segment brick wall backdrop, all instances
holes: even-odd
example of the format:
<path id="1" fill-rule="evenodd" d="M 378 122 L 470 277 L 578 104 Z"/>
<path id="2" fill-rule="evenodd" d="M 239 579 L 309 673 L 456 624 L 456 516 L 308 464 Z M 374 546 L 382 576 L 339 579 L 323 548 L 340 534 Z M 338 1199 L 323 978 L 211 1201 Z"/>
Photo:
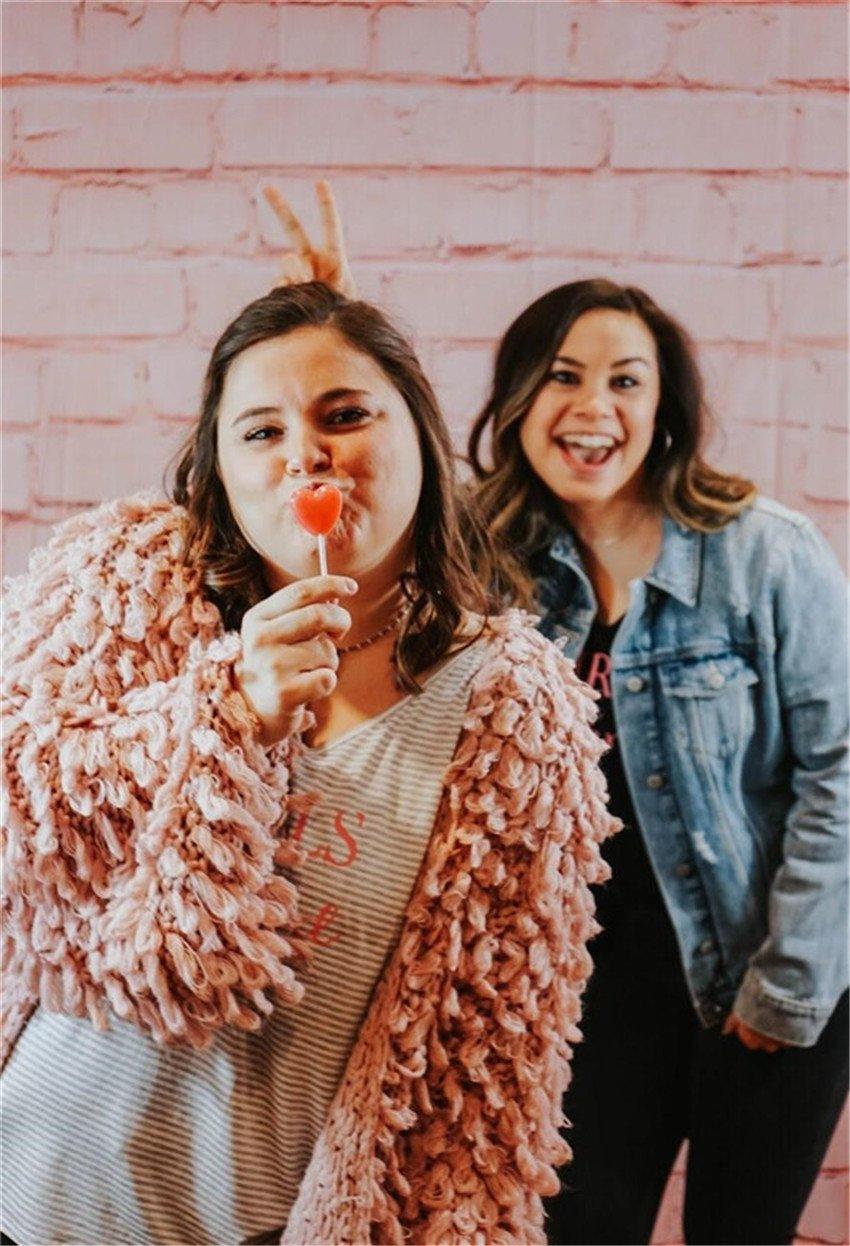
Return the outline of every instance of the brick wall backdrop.
<path id="1" fill-rule="evenodd" d="M 155 483 L 194 414 L 208 349 L 230 315 L 272 283 L 281 235 L 257 192 L 271 178 L 311 213 L 313 177 L 329 175 L 339 199 L 360 289 L 408 324 L 460 440 L 483 393 L 496 336 L 533 296 L 574 277 L 605 274 L 640 283 L 689 325 L 698 340 L 720 424 L 715 459 L 753 476 L 765 491 L 811 515 L 846 559 L 847 458 L 845 328 L 846 19 L 842 5 L 476 3 L 7 3 L 3 4 L 4 313 L 6 342 L 3 375 L 5 556 L 12 573 L 56 519 L 102 498 Z M 802 1226 L 807 1241 L 846 1242 L 847 1124 L 835 1141 Z M 656 1242 L 678 1242 L 682 1176 L 676 1174 L 657 1227 Z"/>

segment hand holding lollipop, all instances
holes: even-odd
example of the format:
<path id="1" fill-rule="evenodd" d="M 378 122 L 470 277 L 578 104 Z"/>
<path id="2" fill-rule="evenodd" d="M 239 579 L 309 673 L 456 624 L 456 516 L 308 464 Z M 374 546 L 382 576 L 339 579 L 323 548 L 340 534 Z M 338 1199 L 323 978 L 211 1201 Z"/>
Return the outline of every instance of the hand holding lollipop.
<path id="1" fill-rule="evenodd" d="M 292 497 L 292 506 L 297 520 L 303 529 L 317 538 L 320 568 L 320 574 L 324 575 L 328 574 L 326 538 L 340 518 L 343 502 L 342 494 L 335 485 L 327 483 L 306 485 L 296 491 Z"/>

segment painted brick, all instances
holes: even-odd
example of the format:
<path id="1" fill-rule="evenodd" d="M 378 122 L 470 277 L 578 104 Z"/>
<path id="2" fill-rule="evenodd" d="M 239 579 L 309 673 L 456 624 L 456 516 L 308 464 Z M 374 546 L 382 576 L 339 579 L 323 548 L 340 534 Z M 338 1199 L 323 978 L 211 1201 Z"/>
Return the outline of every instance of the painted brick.
<path id="1" fill-rule="evenodd" d="M 477 57 L 481 72 L 486 76 L 533 77 L 558 80 L 631 81 L 654 78 L 664 66 L 668 37 L 663 6 L 615 7 L 580 4 L 492 4 L 483 7 L 476 16 Z"/>
<path id="2" fill-rule="evenodd" d="M 537 47 L 537 61 L 544 76 L 611 82 L 651 80 L 660 74 L 666 62 L 670 37 L 668 28 L 666 6 L 641 4 L 633 7 L 602 4 L 563 5 L 563 16 L 569 18 L 572 30 L 571 48 L 565 65 L 559 65 L 552 53 L 557 45 L 544 39 Z"/>
<path id="3" fill-rule="evenodd" d="M 366 90 L 349 85 L 321 89 L 252 87 L 229 90 L 221 115 L 221 159 L 225 165 L 249 167 L 299 164 L 326 169 L 335 165 L 415 166 L 526 167 L 592 168 L 603 159 L 606 139 L 604 110 L 599 102 L 589 96 L 536 96 L 497 89 L 481 91 L 447 87 L 400 87 Z M 271 113 L 280 119 L 279 124 L 268 125 Z"/>
<path id="4" fill-rule="evenodd" d="M 786 37 L 786 61 L 783 77 L 799 82 L 847 82 L 848 32 L 846 12 L 842 4 L 797 4 L 783 9 L 782 16 Z"/>
<path id="5" fill-rule="evenodd" d="M 45 359 L 42 384 L 42 408 L 46 416 L 64 418 L 116 418 L 129 416 L 143 408 L 144 392 L 144 369 L 141 363 L 128 354 L 86 351 L 71 353 L 51 351 Z"/>
<path id="6" fill-rule="evenodd" d="M 760 178 L 741 180 L 726 189 L 735 219 L 735 260 L 750 261 L 763 257 L 778 256 L 829 263 L 846 257 L 847 188 L 840 180 L 798 176 L 788 179 L 766 181 Z"/>
<path id="7" fill-rule="evenodd" d="M 32 260 L 15 259 L 7 262 L 5 268 L 5 332 L 9 337 L 131 336 L 152 336 L 179 332 L 184 326 L 184 296 L 181 278 L 174 266 L 125 260 L 108 265 L 104 261 L 61 264 L 53 260 L 37 258 Z"/>
<path id="8" fill-rule="evenodd" d="M 269 258 L 259 260 L 238 262 L 229 260 L 194 263 L 185 270 L 190 310 L 190 324 L 195 338 L 211 347 L 229 323 L 248 303 L 265 294 L 276 284 L 277 264 Z M 381 304 L 384 265 L 358 264 L 356 278 L 360 297 Z"/>
<path id="9" fill-rule="evenodd" d="M 393 5 L 379 9 L 377 16 L 375 62 L 377 70 L 382 72 L 461 76 L 467 71 L 470 33 L 470 19 L 466 10 L 455 5 L 443 4 L 435 6 L 410 7 Z"/>
<path id="10" fill-rule="evenodd" d="M 273 68 L 275 61 L 276 27 L 275 6 L 270 4 L 239 3 L 220 4 L 214 7 L 196 3 L 184 7 L 179 34 L 179 62 L 187 72 L 215 75 L 237 72 L 241 74 L 262 73 Z"/>
<path id="11" fill-rule="evenodd" d="M 613 261 L 606 262 L 604 274 L 620 284 L 634 284 L 644 289 L 664 308 L 684 324 L 696 340 L 703 342 L 761 342 L 767 340 L 771 329 L 770 310 L 771 276 L 765 269 L 732 270 L 727 267 L 700 266 L 699 270 L 690 265 Z M 557 263 L 547 260 L 533 262 L 532 288 L 535 295 L 566 281 L 601 275 L 597 264 L 579 263 Z"/>
<path id="12" fill-rule="evenodd" d="M 186 271 L 191 327 L 195 335 L 210 343 L 217 339 L 226 326 L 247 304 L 270 290 L 275 281 L 275 266 L 267 260 L 257 261 L 223 261 L 219 262 L 204 260 L 190 266 Z"/>
<path id="13" fill-rule="evenodd" d="M 2 186 L 2 243 L 4 252 L 46 254 L 51 251 L 53 239 L 53 213 L 57 191 L 56 183 L 40 178 L 16 176 L 3 177 Z"/>
<path id="14" fill-rule="evenodd" d="M 147 387 L 151 409 L 155 414 L 177 417 L 192 417 L 199 413 L 203 380 L 210 353 L 185 341 L 175 345 L 158 344 L 150 356 Z"/>
<path id="15" fill-rule="evenodd" d="M 612 167 L 628 169 L 686 169 L 737 170 L 784 168 L 788 158 L 788 104 L 785 98 L 696 92 L 672 91 L 659 93 L 627 95 L 615 105 Z"/>
<path id="16" fill-rule="evenodd" d="M 50 169 L 102 169 L 115 172 L 124 169 L 200 169 L 209 166 L 212 154 L 210 115 L 215 101 L 212 95 L 162 94 L 143 87 L 131 87 L 120 92 L 107 89 L 65 91 L 54 88 L 21 93 L 19 132 L 22 157 L 28 167 Z"/>
<path id="17" fill-rule="evenodd" d="M 30 433 L 12 431 L 4 433 L 2 445 L 2 507 L 4 512 L 13 513 L 21 513 L 26 510 L 30 497 L 31 489 L 33 454 L 33 441 Z"/>
<path id="18" fill-rule="evenodd" d="M 741 420 L 731 420 L 723 424 L 710 448 L 710 461 L 719 468 L 744 476 L 754 481 L 762 492 L 773 494 L 776 482 L 777 430 L 775 425 L 752 424 Z"/>
<path id="19" fill-rule="evenodd" d="M 106 499 L 159 485 L 168 456 L 163 434 L 152 426 L 110 426 L 54 424 L 41 446 L 35 489 L 36 495 L 42 502 L 49 501 L 93 504 Z"/>
<path id="20" fill-rule="evenodd" d="M 4 102 L 2 109 L 2 159 L 4 166 L 12 162 L 15 140 L 15 112 L 11 104 Z"/>
<path id="21" fill-rule="evenodd" d="M 586 254 L 599 255 L 633 255 L 639 246 L 637 185 L 628 177 L 615 178 L 596 173 L 589 175 L 539 179 L 535 182 L 531 213 L 525 221 L 521 242 L 535 249 L 560 250 L 566 255 Z"/>
<path id="22" fill-rule="evenodd" d="M 782 329 L 788 336 L 799 339 L 843 339 L 846 332 L 847 309 L 846 304 L 846 272 L 844 266 L 805 266 L 783 269 L 779 275 L 778 292 Z"/>
<path id="23" fill-rule="evenodd" d="M 800 258 L 811 258 L 830 262 L 847 258 L 847 238 L 846 227 L 848 207 L 847 182 L 818 179 L 798 179 L 788 192 L 788 250 Z"/>
<path id="24" fill-rule="evenodd" d="M 785 60 L 785 26 L 780 8 L 773 5 L 748 5 L 742 8 L 701 5 L 685 13 L 690 20 L 682 23 L 677 35 L 671 60 L 671 68 L 676 77 L 688 83 L 758 88 L 782 76 Z"/>
<path id="25" fill-rule="evenodd" d="M 11 2 L 7 0 L 0 7 L 4 48 L 2 62 L 3 75 L 10 76 L 28 74 L 48 75 L 66 73 L 75 67 L 74 6 L 66 3 L 49 3 Z"/>
<path id="26" fill-rule="evenodd" d="M 355 260 L 364 257 L 467 248 L 471 251 L 516 245 L 527 247 L 530 239 L 537 240 L 535 232 L 529 228 L 532 217 L 530 179 L 514 174 L 482 174 L 477 177 L 434 173 L 398 173 L 336 174 L 333 179 L 333 188 L 343 222 L 348 253 Z M 312 178 L 287 178 L 284 187 L 291 203 L 314 240 L 322 237 Z M 279 251 L 286 242 L 280 223 L 262 200 L 259 204 L 262 243 Z M 375 228 L 375 221 L 381 221 L 380 231 Z"/>
<path id="27" fill-rule="evenodd" d="M 180 6 L 169 3 L 87 3 L 81 6 L 82 11 L 79 47 L 79 65 L 81 72 L 90 77 L 107 77 L 142 74 L 146 75 L 171 73 L 175 69 L 177 29 Z"/>
<path id="28" fill-rule="evenodd" d="M 4 515 L 2 527 L 2 572 L 3 576 L 16 576 L 24 573 L 27 569 L 29 555 L 39 545 L 43 544 L 49 535 L 51 525 L 38 523 L 30 517 L 9 518 Z"/>
<path id="29" fill-rule="evenodd" d="M 531 133 L 525 142 L 532 145 L 534 167 L 561 169 L 593 169 L 602 162 L 607 153 L 609 121 L 604 108 L 595 92 L 583 96 L 578 94 L 542 93 L 534 98 L 531 122 Z"/>
<path id="30" fill-rule="evenodd" d="M 848 476 L 848 434 L 846 428 L 841 430 L 829 429 L 820 431 L 818 442 L 818 452 L 809 454 L 806 465 L 806 496 L 816 499 L 845 503 L 850 502 L 850 480 Z M 840 1238 L 827 1238 L 832 1241 L 840 1241 Z"/>
<path id="31" fill-rule="evenodd" d="M 672 259 L 681 259 L 708 262 L 722 262 L 728 260 L 732 251 L 733 224 L 731 207 L 724 189 L 714 182 L 683 177 L 645 179 L 638 193 L 640 225 L 635 246 L 639 253 Z"/>
<path id="32" fill-rule="evenodd" d="M 484 5 L 475 15 L 475 41 L 478 66 L 484 76 L 527 77 L 538 73 L 543 76 L 539 64 L 538 46 L 545 41 L 552 45 L 551 55 L 554 59 L 566 62 L 570 44 L 570 25 L 563 5 L 549 6 L 541 4 L 522 5 L 512 3 Z"/>
<path id="33" fill-rule="evenodd" d="M 0 403 L 0 414 L 4 424 L 15 423 L 33 424 L 38 421 L 40 410 L 40 372 L 44 356 L 41 351 L 33 349 L 17 350 L 6 347 L 3 352 L 2 367 L 0 371 L 0 383 L 2 387 L 2 399 Z"/>
<path id="34" fill-rule="evenodd" d="M 847 107 L 845 99 L 821 99 L 813 98 L 795 104 L 792 147 L 794 164 L 805 171 L 843 173 L 847 170 Z"/>
<path id="35" fill-rule="evenodd" d="M 367 7 L 344 4 L 307 4 L 289 3 L 278 7 L 277 69 L 287 72 L 312 72 L 331 71 L 335 73 L 367 70 L 369 58 L 370 18 Z"/>
<path id="36" fill-rule="evenodd" d="M 147 192 L 140 188 L 112 185 L 69 186 L 60 193 L 58 204 L 58 239 L 60 247 L 72 251 L 85 250 L 109 252 L 133 251 L 145 246 L 149 239 L 151 211 Z"/>
<path id="37" fill-rule="evenodd" d="M 428 374 L 437 393 L 457 446 L 464 451 L 474 417 L 478 414 L 486 398 L 494 360 L 493 346 L 461 346 L 453 344 L 436 343 L 429 353 Z"/>
<path id="38" fill-rule="evenodd" d="M 776 422 L 779 417 L 781 365 L 775 354 L 767 351 L 720 345 L 699 348 L 700 363 L 709 384 L 712 409 L 725 424 L 739 420 L 749 424 L 768 424 Z"/>
<path id="39" fill-rule="evenodd" d="M 399 265 L 386 276 L 382 302 L 392 316 L 400 316 L 418 337 L 459 340 L 490 340 L 498 336 L 531 299 L 531 266 L 524 262 L 510 265 L 465 265 L 461 271 L 454 265 Z"/>
<path id="40" fill-rule="evenodd" d="M 842 350 L 830 350 L 821 348 L 781 360 L 780 417 L 783 423 L 820 429 L 844 429 L 847 425 L 848 382 L 846 353 Z"/>
<path id="41" fill-rule="evenodd" d="M 154 215 L 154 236 L 157 247 L 169 250 L 195 252 L 245 251 L 254 247 L 253 213 L 248 195 L 242 186 L 232 182 L 203 180 L 197 181 L 161 183 L 151 191 Z"/>

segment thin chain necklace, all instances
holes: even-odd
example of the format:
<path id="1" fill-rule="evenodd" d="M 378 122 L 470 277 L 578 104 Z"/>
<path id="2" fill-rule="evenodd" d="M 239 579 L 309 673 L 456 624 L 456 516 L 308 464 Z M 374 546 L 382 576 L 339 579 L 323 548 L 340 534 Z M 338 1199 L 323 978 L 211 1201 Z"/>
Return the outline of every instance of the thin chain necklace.
<path id="1" fill-rule="evenodd" d="M 607 548 L 624 540 L 638 531 L 645 522 L 647 518 L 653 515 L 653 511 L 645 511 L 641 517 L 628 530 L 614 536 L 602 538 L 589 538 L 583 535 L 576 529 L 576 533 L 581 541 L 592 550 L 598 548 Z"/>
<path id="2" fill-rule="evenodd" d="M 342 655 L 357 652 L 369 646 L 398 628 L 401 621 L 408 608 L 405 602 L 395 613 L 387 624 L 367 637 L 355 644 L 344 646 L 337 646 L 338 652 Z"/>

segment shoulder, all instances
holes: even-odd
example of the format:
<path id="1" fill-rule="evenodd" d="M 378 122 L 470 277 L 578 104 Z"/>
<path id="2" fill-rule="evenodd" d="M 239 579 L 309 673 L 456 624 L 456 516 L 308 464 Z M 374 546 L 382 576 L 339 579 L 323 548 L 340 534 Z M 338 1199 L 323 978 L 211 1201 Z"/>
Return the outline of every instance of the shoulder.
<path id="1" fill-rule="evenodd" d="M 30 574 L 36 574 L 58 565 L 77 567 L 93 562 L 113 561 L 125 551 L 136 551 L 141 554 L 176 560 L 180 557 L 185 520 L 185 509 L 150 491 L 113 500 L 73 516 L 56 526 L 47 543 L 32 554 L 29 567 Z"/>
<path id="2" fill-rule="evenodd" d="M 577 676 L 574 663 L 537 629 L 538 617 L 515 608 L 487 619 L 482 639 L 485 643 L 484 656 L 473 684 L 473 702 L 485 707 L 511 704 L 517 717 L 532 718 L 554 733 L 560 727 L 576 728 L 592 723 L 596 716 L 595 696 Z"/>
<path id="3" fill-rule="evenodd" d="M 770 578 L 784 574 L 788 567 L 803 561 L 812 561 L 836 571 L 839 566 L 826 539 L 809 517 L 770 498 L 759 495 L 754 502 L 720 530 L 706 536 L 707 550 L 723 548 L 729 559 L 751 564 Z"/>
<path id="4" fill-rule="evenodd" d="M 806 516 L 785 506 L 770 498 L 759 495 L 752 503 L 720 528 L 703 535 L 708 551 L 724 549 L 745 557 L 755 552 L 761 555 L 778 541 L 796 540 L 801 533 L 808 532 L 813 526 Z"/>
<path id="5" fill-rule="evenodd" d="M 152 625 L 172 622 L 182 612 L 198 613 L 197 624 L 214 621 L 205 616 L 215 608 L 202 600 L 199 576 L 182 562 L 185 521 L 184 509 L 152 493 L 143 493 L 109 502 L 72 517 L 57 526 L 47 544 L 32 554 L 27 572 L 4 583 L 7 625 L 25 633 L 30 642 L 73 620 L 73 631 L 81 636 L 99 634 L 102 624 L 130 640 L 141 640 Z"/>

